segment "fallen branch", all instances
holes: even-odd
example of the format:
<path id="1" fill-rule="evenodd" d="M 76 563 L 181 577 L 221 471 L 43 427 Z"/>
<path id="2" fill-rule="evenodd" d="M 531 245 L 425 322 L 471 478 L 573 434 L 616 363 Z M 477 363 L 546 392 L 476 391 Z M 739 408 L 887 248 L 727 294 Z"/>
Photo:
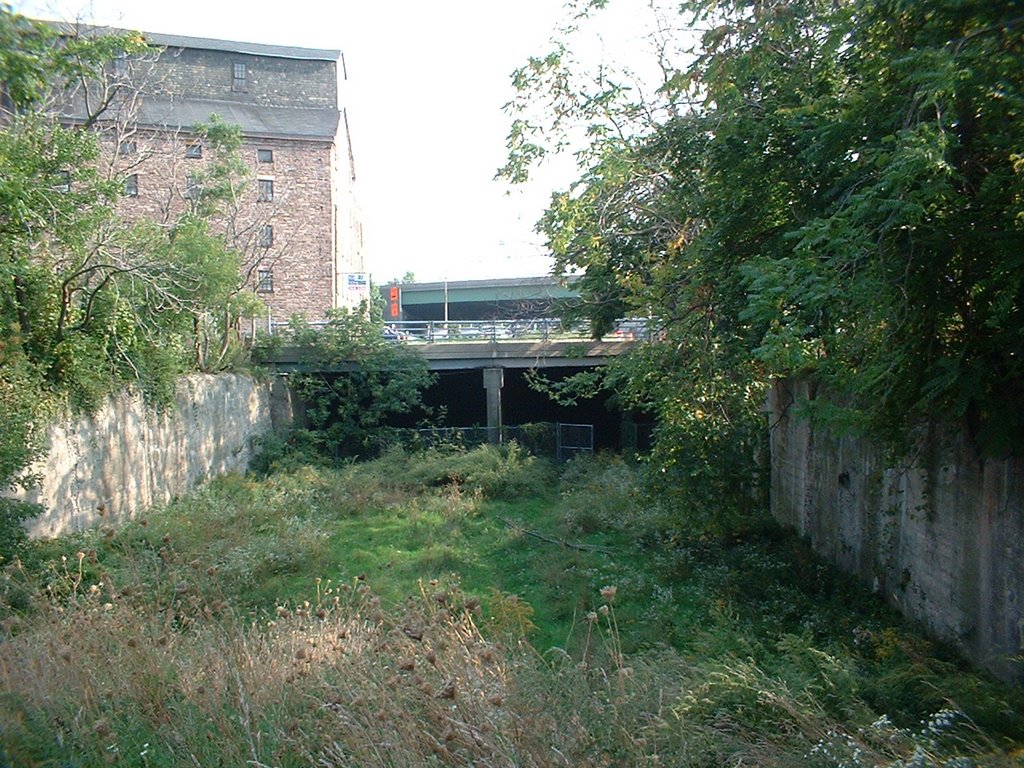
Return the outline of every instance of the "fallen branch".
<path id="1" fill-rule="evenodd" d="M 548 543 L 580 551 L 597 552 L 611 556 L 614 553 L 608 548 L 595 545 L 582 544 L 569 542 L 561 539 L 552 538 L 531 530 L 527 529 L 504 518 L 497 518 L 511 529 L 518 531 L 524 534 Z"/>

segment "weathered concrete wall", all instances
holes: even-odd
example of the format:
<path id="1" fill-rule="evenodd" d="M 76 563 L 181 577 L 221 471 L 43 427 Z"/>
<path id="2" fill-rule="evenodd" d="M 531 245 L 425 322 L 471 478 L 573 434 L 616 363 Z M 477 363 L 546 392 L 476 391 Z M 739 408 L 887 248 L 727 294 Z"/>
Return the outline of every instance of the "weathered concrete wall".
<path id="1" fill-rule="evenodd" d="M 772 511 L 776 518 L 807 536 L 815 550 L 847 571 L 859 575 L 906 614 L 924 622 L 938 637 L 953 642 L 968 657 L 1009 681 L 1024 683 L 1024 460 L 981 460 L 963 436 L 928 440 L 920 452 L 897 467 L 886 464 L 882 451 L 861 438 L 833 436 L 798 417 L 799 404 L 816 395 L 806 382 L 777 383 L 770 397 L 772 480 Z"/>
<path id="2" fill-rule="evenodd" d="M 187 376 L 178 382 L 175 407 L 158 412 L 146 406 L 137 392 L 114 395 L 95 414 L 52 425 L 47 435 L 48 455 L 30 469 L 42 478 L 41 485 L 18 494 L 18 498 L 44 505 L 46 512 L 28 523 L 30 536 L 52 536 L 106 522 L 122 522 L 149 505 L 168 501 L 207 478 L 231 471 L 245 471 L 251 456 L 251 442 L 254 437 L 291 420 L 290 396 L 284 386 L 258 382 L 249 377 L 226 374 Z"/>

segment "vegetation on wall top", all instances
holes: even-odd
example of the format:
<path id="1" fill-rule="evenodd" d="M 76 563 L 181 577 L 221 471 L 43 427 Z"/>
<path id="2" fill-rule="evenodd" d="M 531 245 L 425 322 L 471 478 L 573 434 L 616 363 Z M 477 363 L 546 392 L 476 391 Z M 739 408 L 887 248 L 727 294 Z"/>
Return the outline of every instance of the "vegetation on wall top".
<path id="1" fill-rule="evenodd" d="M 129 220 L 119 209 L 131 170 L 118 166 L 118 138 L 133 133 L 140 86 L 111 67 L 112 60 L 144 61 L 152 53 L 136 33 L 97 36 L 75 34 L 21 16 L 0 6 L 0 284 L 0 409 L 6 421 L 0 435 L 0 488 L 29 481 L 21 471 L 41 450 L 45 424 L 64 404 L 91 409 L 104 395 L 127 385 L 139 386 L 154 402 L 169 402 L 177 375 L 189 370 L 217 370 L 236 361 L 238 320 L 259 312 L 260 303 L 247 287 L 255 262 L 251 253 L 259 223 L 244 225 L 236 213 L 247 171 L 238 159 L 239 131 L 215 118 L 193 129 L 208 146 L 208 159 L 194 183 L 203 185 L 201 194 L 185 194 L 168 180 L 168 193 L 180 195 L 161 222 Z"/>

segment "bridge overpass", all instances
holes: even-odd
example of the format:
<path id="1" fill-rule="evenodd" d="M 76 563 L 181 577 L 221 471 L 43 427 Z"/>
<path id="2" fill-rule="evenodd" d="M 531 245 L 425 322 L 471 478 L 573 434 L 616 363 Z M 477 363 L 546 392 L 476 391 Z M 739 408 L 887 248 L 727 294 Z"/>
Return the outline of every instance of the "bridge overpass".
<path id="1" fill-rule="evenodd" d="M 547 319 L 436 322 L 432 321 L 405 321 L 391 323 L 384 328 L 385 337 L 392 343 L 405 345 L 423 357 L 430 370 L 441 372 L 481 371 L 486 398 L 486 421 L 492 434 L 498 434 L 502 425 L 502 394 L 506 370 L 545 369 L 579 369 L 606 365 L 611 359 L 628 351 L 646 331 L 643 321 L 623 321 L 610 337 L 596 340 L 588 338 L 584 329 L 563 327 L 558 321 Z M 325 370 L 323 364 L 311 359 L 307 349 L 284 346 L 269 363 L 279 373 L 331 372 Z"/>
<path id="2" fill-rule="evenodd" d="M 430 370 L 456 370 L 483 369 L 497 367 L 509 369 L 563 368 L 590 367 L 604 365 L 612 358 L 625 352 L 635 342 L 622 340 L 614 341 L 557 341 L 486 340 L 482 341 L 427 342 L 415 345 L 415 349 L 424 357 Z"/>
<path id="3" fill-rule="evenodd" d="M 479 321 L 400 321 L 387 324 L 383 330 L 384 338 L 393 343 L 400 343 L 422 355 L 431 370 L 468 370 L 495 367 L 523 369 L 530 368 L 587 367 L 605 365 L 612 358 L 622 354 L 647 335 L 646 323 L 642 320 L 621 321 L 613 333 L 601 339 L 590 338 L 588 329 L 580 327 L 567 328 L 559 320 L 536 318 L 530 319 Z M 285 344 L 269 363 L 273 369 L 282 373 L 324 371 L 323 364 L 310 358 L 308 350 Z M 311 323 L 312 328 L 324 323 Z"/>
<path id="4" fill-rule="evenodd" d="M 460 280 L 419 283 L 393 283 L 382 286 L 386 302 L 384 314 L 386 321 L 464 321 L 549 316 L 559 304 L 579 300 L 579 293 L 572 287 L 572 279 L 543 276 L 477 280 Z"/>
<path id="5" fill-rule="evenodd" d="M 627 351 L 636 342 L 630 341 L 549 341 L 485 340 L 481 341 L 443 341 L 412 343 L 407 344 L 424 358 L 430 370 L 474 370 L 498 367 L 512 369 L 565 368 L 593 367 L 607 364 L 610 359 Z M 329 367 L 311 358 L 309 348 L 285 345 L 268 360 L 267 365 L 278 373 L 342 372 L 353 368 L 342 364 Z"/>

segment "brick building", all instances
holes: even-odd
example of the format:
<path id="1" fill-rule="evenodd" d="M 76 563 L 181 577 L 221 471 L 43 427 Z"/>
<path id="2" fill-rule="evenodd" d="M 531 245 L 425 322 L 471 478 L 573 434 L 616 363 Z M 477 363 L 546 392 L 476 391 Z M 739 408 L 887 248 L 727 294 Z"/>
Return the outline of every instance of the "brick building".
<path id="1" fill-rule="evenodd" d="M 122 203 L 124 214 L 169 224 L 202 192 L 196 183 L 210 163 L 210 152 L 192 129 L 216 116 L 241 130 L 240 156 L 246 166 L 245 183 L 216 226 L 240 255 L 247 284 L 268 307 L 269 315 L 260 325 L 287 321 L 294 313 L 320 320 L 328 309 L 356 305 L 368 296 L 363 262 L 361 226 L 354 194 L 355 170 L 345 111 L 339 108 L 339 73 L 344 83 L 344 63 L 341 52 L 144 33 L 153 53 L 113 61 L 103 82 L 79 89 L 65 115 L 68 120 L 88 121 L 103 135 L 110 172 L 124 181 L 127 196 Z M 71 34 L 104 32 L 103 28 L 77 28 Z"/>

